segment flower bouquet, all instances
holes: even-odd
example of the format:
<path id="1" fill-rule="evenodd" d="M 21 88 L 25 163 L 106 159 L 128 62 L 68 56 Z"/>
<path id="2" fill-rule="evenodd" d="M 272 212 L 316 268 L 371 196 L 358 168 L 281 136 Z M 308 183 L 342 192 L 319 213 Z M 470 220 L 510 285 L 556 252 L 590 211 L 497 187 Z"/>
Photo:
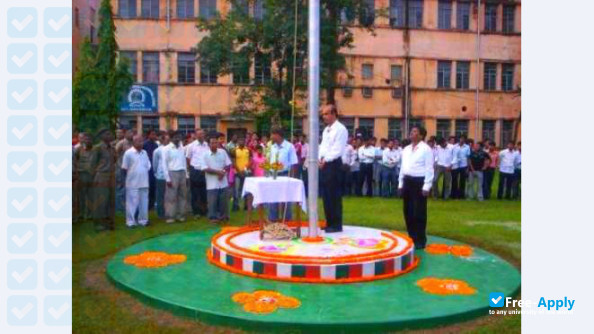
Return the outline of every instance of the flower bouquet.
<path id="1" fill-rule="evenodd" d="M 260 163 L 260 168 L 264 169 L 267 173 L 269 175 L 271 174 L 273 177 L 273 179 L 276 179 L 278 172 L 284 169 L 284 165 L 282 163 L 278 162 L 271 162 L 267 161 L 261 164 Z"/>

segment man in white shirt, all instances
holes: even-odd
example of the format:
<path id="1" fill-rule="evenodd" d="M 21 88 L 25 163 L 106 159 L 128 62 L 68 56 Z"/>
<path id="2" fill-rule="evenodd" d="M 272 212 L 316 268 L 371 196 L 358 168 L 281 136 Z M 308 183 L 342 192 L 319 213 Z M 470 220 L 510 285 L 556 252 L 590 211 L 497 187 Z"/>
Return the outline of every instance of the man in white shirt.
<path id="1" fill-rule="evenodd" d="M 404 218 L 409 236 L 412 238 L 416 249 L 423 249 L 426 245 L 427 203 L 427 198 L 430 192 L 434 176 L 434 159 L 431 149 L 423 140 L 426 135 L 426 130 L 421 127 L 415 126 L 411 129 L 410 136 L 411 144 L 405 147 L 402 153 L 402 166 L 399 176 L 399 188 L 403 197 L 403 206 Z"/>
<path id="2" fill-rule="evenodd" d="M 166 182 L 165 203 L 165 207 L 166 223 L 173 223 L 176 219 L 181 222 L 185 221 L 186 197 L 187 190 L 186 181 L 186 164 L 185 149 L 182 144 L 181 139 L 181 134 L 173 130 L 170 134 L 172 142 L 163 149 L 162 155 L 163 155 L 161 163 L 165 177 Z"/>
<path id="3" fill-rule="evenodd" d="M 435 170 L 435 174 L 433 188 L 433 197 L 437 199 L 440 197 L 439 190 L 439 179 L 443 174 L 443 182 L 441 198 L 445 199 L 445 200 L 449 199 L 451 191 L 451 173 L 453 158 L 453 147 L 447 144 L 445 138 L 441 138 L 437 146 L 437 154 Z"/>
<path id="4" fill-rule="evenodd" d="M 382 166 L 381 166 L 383 154 L 384 149 L 387 147 L 387 139 L 380 139 L 380 145 L 376 147 L 377 138 L 373 137 L 373 145 L 375 148 L 375 157 L 373 167 L 373 181 L 374 185 L 373 196 L 381 196 L 382 186 L 383 182 L 382 175 Z"/>
<path id="5" fill-rule="evenodd" d="M 514 142 L 509 142 L 506 149 L 502 150 L 499 154 L 499 179 L 497 199 L 503 199 L 504 190 L 505 188 L 505 199 L 511 199 L 511 191 L 514 175 L 514 162 L 516 158 L 516 154 L 514 150 Z"/>
<path id="6" fill-rule="evenodd" d="M 462 135 L 460 138 L 459 144 L 455 146 L 454 153 L 454 164 L 457 168 L 452 171 L 452 198 L 464 199 L 466 190 L 466 182 L 468 170 L 468 158 L 470 154 L 470 146 L 466 142 L 466 136 Z"/>
<path id="7" fill-rule="evenodd" d="M 358 153 L 360 164 L 360 173 L 359 188 L 361 189 L 361 193 L 363 193 L 363 184 L 366 184 L 366 197 L 372 197 L 373 189 L 373 165 L 375 158 L 376 149 L 373 145 L 372 139 L 367 139 L 369 140 L 365 140 L 365 145 L 359 148 Z"/>
<path id="8" fill-rule="evenodd" d="M 519 199 L 521 196 L 520 192 L 521 192 L 520 186 L 521 184 L 521 142 L 518 142 L 516 148 L 515 152 L 514 165 L 514 175 L 512 187 L 512 198 L 515 199 Z"/>
<path id="9" fill-rule="evenodd" d="M 138 224 L 145 227 L 148 223 L 148 207 L 149 185 L 149 171 L 151 167 L 147 152 L 143 148 L 143 139 L 142 135 L 135 135 L 133 138 L 133 146 L 125 152 L 122 158 L 122 169 L 126 170 L 126 178 L 125 182 L 126 190 L 126 224 L 128 228 L 135 228 Z M 138 210 L 138 222 L 136 222 L 135 215 Z"/>
<path id="10" fill-rule="evenodd" d="M 165 217 L 164 198 L 165 200 L 166 181 L 165 176 L 162 164 L 163 152 L 164 148 L 169 145 L 170 141 L 169 137 L 166 133 L 162 133 L 160 140 L 160 144 L 157 149 L 153 153 L 153 157 L 152 161 L 153 171 L 156 181 L 156 194 L 155 203 L 156 211 L 158 218 L 162 219 Z"/>
<path id="11" fill-rule="evenodd" d="M 201 129 L 197 129 L 195 133 L 196 140 L 191 143 L 187 151 L 186 156 L 190 170 L 190 184 L 191 204 L 192 212 L 195 217 L 206 215 L 207 198 L 206 197 L 206 183 L 205 174 L 202 167 L 203 159 L 204 154 L 209 151 L 209 146 L 205 139 L 205 132 Z"/>
<path id="12" fill-rule="evenodd" d="M 392 197 L 397 191 L 397 178 L 398 180 L 397 167 L 401 158 L 401 152 L 395 146 L 394 140 L 390 140 L 387 145 L 382 154 L 382 161 L 381 165 L 382 171 L 381 175 L 382 183 L 382 197 Z"/>
<path id="13" fill-rule="evenodd" d="M 353 178 L 352 167 L 355 162 L 357 153 L 353 146 L 354 142 L 353 137 L 349 136 L 347 141 L 347 145 L 344 151 L 342 158 L 343 183 L 343 196 L 351 195 L 352 188 L 353 182 Z"/>
<path id="14" fill-rule="evenodd" d="M 295 148 L 292 143 L 284 139 L 284 131 L 278 127 L 274 127 L 271 132 L 272 145 L 270 147 L 270 163 L 279 162 L 283 165 L 283 169 L 276 174 L 279 176 L 285 176 L 294 177 L 296 174 L 298 164 L 298 160 Z M 269 218 L 271 221 L 275 221 L 279 220 L 279 210 L 286 219 L 290 220 L 292 216 L 291 210 L 286 203 L 282 203 L 278 204 L 274 203 L 269 205 Z"/>
<path id="15" fill-rule="evenodd" d="M 228 180 L 228 174 L 230 169 L 231 163 L 229 156 L 225 150 L 219 147 L 219 143 L 216 137 L 211 137 L 209 140 L 209 151 L 204 153 L 203 158 L 202 168 L 205 173 L 208 210 L 208 217 L 211 223 L 225 222 L 229 220 L 229 214 L 228 205 L 229 201 Z"/>
<path id="16" fill-rule="evenodd" d="M 321 111 L 322 117 L 326 126 L 322 135 L 322 141 L 319 147 L 319 163 L 322 194 L 324 208 L 327 224 L 326 233 L 342 232 L 342 203 L 341 176 L 342 157 L 346 148 L 348 137 L 348 131 L 344 125 L 338 121 L 338 111 L 335 105 L 330 104 L 322 107 Z"/>

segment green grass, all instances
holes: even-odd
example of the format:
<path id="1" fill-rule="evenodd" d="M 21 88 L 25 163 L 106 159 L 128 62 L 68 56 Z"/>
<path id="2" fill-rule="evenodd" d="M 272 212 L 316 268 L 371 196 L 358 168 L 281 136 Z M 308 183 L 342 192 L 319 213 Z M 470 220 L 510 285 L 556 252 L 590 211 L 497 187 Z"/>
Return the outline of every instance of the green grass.
<path id="1" fill-rule="evenodd" d="M 182 224 L 169 225 L 155 219 L 149 228 L 129 230 L 125 228 L 123 218 L 119 216 L 116 231 L 96 233 L 91 223 L 76 224 L 73 229 L 73 331 L 89 333 L 130 333 L 134 332 L 157 333 L 180 333 L 184 332 L 217 333 L 238 332 L 228 328 L 220 328 L 184 319 L 176 319 L 162 311 L 154 311 L 149 307 L 129 302 L 130 296 L 104 283 L 102 288 L 96 288 L 98 284 L 89 272 L 104 273 L 105 260 L 118 251 L 145 239 L 164 234 L 213 228 L 204 218 Z M 521 263 L 520 236 L 521 203 L 517 201 L 504 201 L 492 200 L 479 203 L 475 201 L 439 201 L 431 200 L 428 205 L 428 233 L 453 239 L 477 246 L 499 255 L 520 268 Z M 344 198 L 344 223 L 388 229 L 405 230 L 402 214 L 402 201 L 398 199 L 364 198 Z M 436 330 L 449 332 L 456 331 L 483 333 L 520 332 L 520 316 L 486 317 L 469 322 Z M 231 214 L 231 225 L 241 225 L 244 221 L 244 212 Z"/>

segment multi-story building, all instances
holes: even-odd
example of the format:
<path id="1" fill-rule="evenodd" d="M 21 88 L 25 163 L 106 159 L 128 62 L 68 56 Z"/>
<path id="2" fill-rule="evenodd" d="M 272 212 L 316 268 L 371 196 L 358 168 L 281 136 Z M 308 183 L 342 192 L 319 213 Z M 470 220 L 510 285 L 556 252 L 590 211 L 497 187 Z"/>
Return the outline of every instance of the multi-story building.
<path id="1" fill-rule="evenodd" d="M 72 8 L 73 12 L 73 22 L 72 26 L 73 30 L 72 36 L 73 44 L 73 70 L 76 70 L 79 52 L 79 46 L 85 37 L 88 37 L 92 43 L 96 43 L 97 41 L 98 15 L 97 15 L 99 0 L 73 0 Z"/>
<path id="2" fill-rule="evenodd" d="M 477 139 L 492 139 L 500 143 L 519 137 L 521 58 L 521 4 L 519 0 L 466 1 L 462 0 L 367 0 L 374 9 L 350 22 L 345 16 L 345 24 L 350 24 L 354 34 L 354 48 L 345 50 L 349 75 L 341 75 L 339 79 L 342 88 L 335 93 L 341 119 L 350 130 L 365 129 L 377 137 L 402 137 L 407 125 L 423 123 L 431 135 L 444 136 L 464 134 Z M 156 98 L 151 108 L 143 98 L 140 89 L 135 96 L 141 108 L 125 108 L 119 121 L 140 131 L 152 128 L 190 130 L 199 127 L 229 133 L 255 130 L 254 120 L 247 119 L 236 120 L 229 115 L 236 99 L 234 87 L 238 84 L 254 84 L 255 69 L 252 64 L 248 80 L 227 75 L 218 77 L 196 63 L 191 50 L 206 33 L 196 30 L 195 18 L 199 16 L 208 18 L 216 11 L 226 13 L 232 5 L 225 0 L 112 0 L 121 55 L 130 58 L 137 82 Z M 374 25 L 373 34 L 359 25 L 362 19 Z M 296 130 L 308 131 L 304 117 L 297 121 Z"/>

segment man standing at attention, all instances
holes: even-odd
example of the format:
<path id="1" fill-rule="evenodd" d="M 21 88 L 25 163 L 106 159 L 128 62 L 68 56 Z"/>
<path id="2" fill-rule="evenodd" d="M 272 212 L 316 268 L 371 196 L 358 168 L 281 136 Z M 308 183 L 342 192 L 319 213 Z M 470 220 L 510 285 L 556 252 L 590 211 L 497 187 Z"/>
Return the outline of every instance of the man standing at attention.
<path id="1" fill-rule="evenodd" d="M 499 154 L 499 181 L 497 197 L 499 199 L 503 199 L 504 190 L 505 188 L 505 198 L 509 200 L 511 197 L 511 191 L 514 175 L 515 170 L 514 165 L 516 154 L 514 150 L 514 143 L 510 141 L 507 145 L 507 149 L 502 150 Z"/>
<path id="2" fill-rule="evenodd" d="M 166 186 L 166 182 L 162 164 L 163 150 L 168 146 L 170 141 L 168 136 L 165 132 L 161 136 L 160 146 L 154 151 L 152 161 L 153 171 L 156 181 L 156 190 L 155 201 L 156 211 L 158 218 L 162 219 L 165 217 L 164 202 L 164 197 Z"/>
<path id="3" fill-rule="evenodd" d="M 335 105 L 331 104 L 323 107 L 321 111 L 323 120 L 326 125 L 322 135 L 322 141 L 319 147 L 319 161 L 320 175 L 323 198 L 324 210 L 327 222 L 326 233 L 342 232 L 342 205 L 341 176 L 342 157 L 347 144 L 348 132 L 345 126 L 337 120 L 338 116 L 338 112 Z"/>
<path id="4" fill-rule="evenodd" d="M 203 157 L 209 150 L 209 146 L 205 139 L 205 132 L 201 129 L 196 129 L 196 140 L 192 143 L 190 148 L 188 148 L 186 156 L 190 170 L 190 184 L 191 206 L 194 217 L 197 218 L 201 215 L 206 215 L 206 207 L 207 203 L 206 194 L 206 183 L 205 174 L 203 170 Z"/>
<path id="5" fill-rule="evenodd" d="M 445 138 L 440 138 L 437 148 L 437 155 L 435 172 L 433 188 L 433 194 L 434 198 L 442 198 L 446 200 L 449 199 L 451 191 L 451 174 L 453 158 L 453 148 L 446 142 Z M 439 190 L 439 179 L 442 174 L 443 176 L 443 180 L 442 193 L 440 197 Z"/>
<path id="6" fill-rule="evenodd" d="M 157 132 L 152 129 L 148 131 L 146 142 L 145 140 L 143 144 L 143 148 L 146 152 L 150 161 L 148 162 L 152 161 L 153 156 L 154 152 L 159 146 L 157 142 Z M 153 168 L 152 166 L 149 175 L 149 197 L 148 210 L 153 210 L 155 202 L 156 186 L 156 180 L 154 176 Z"/>
<path id="7" fill-rule="evenodd" d="M 181 134 L 172 130 L 170 137 L 172 141 L 162 152 L 162 166 L 166 181 L 165 204 L 165 209 L 166 223 L 173 223 L 176 219 L 181 222 L 185 221 L 186 197 L 186 166 L 187 162 L 185 156 L 185 150 L 181 141 Z"/>
<path id="8" fill-rule="evenodd" d="M 297 155 L 294 146 L 288 141 L 284 139 L 284 131 L 279 127 L 272 128 L 271 137 L 273 143 L 270 148 L 270 154 L 269 161 L 270 163 L 279 162 L 283 165 L 283 169 L 278 172 L 277 176 L 295 176 L 298 163 Z M 269 218 L 271 221 L 275 221 L 279 219 L 279 206 L 282 213 L 286 212 L 286 218 L 290 220 L 292 216 L 290 208 L 285 209 L 286 203 L 280 205 L 275 203 L 270 205 Z"/>
<path id="9" fill-rule="evenodd" d="M 127 150 L 124 154 L 122 161 L 122 167 L 126 172 L 126 224 L 128 228 L 133 228 L 139 225 L 144 226 L 148 226 L 149 186 L 149 172 L 151 169 L 151 164 L 147 153 L 143 148 L 143 139 L 142 135 L 137 135 L 133 137 L 133 147 Z M 137 210 L 138 212 L 138 222 L 135 218 Z"/>
<path id="10" fill-rule="evenodd" d="M 101 142 L 93 148 L 93 154 L 91 162 L 91 174 L 93 175 L 92 196 L 91 206 L 93 206 L 92 215 L 96 231 L 111 230 L 115 230 L 115 198 L 114 194 L 115 186 L 115 175 L 114 166 L 116 162 L 115 151 L 111 144 L 113 136 L 109 129 L 104 128 L 99 130 L 97 136 L 100 138 Z"/>
<path id="11" fill-rule="evenodd" d="M 454 150 L 455 153 L 454 158 L 454 164 L 457 165 L 457 169 L 453 170 L 452 175 L 452 180 L 453 184 L 452 191 L 452 198 L 465 199 L 466 182 L 468 167 L 468 158 L 470 154 L 470 148 L 466 141 L 466 136 L 462 135 L 460 138 L 459 144 L 457 146 Z"/>
<path id="12" fill-rule="evenodd" d="M 469 180 L 468 195 L 467 199 L 471 200 L 475 198 L 475 188 L 476 186 L 477 197 L 479 201 L 484 201 L 483 184 L 484 171 L 488 168 L 489 164 L 489 156 L 482 148 L 479 143 L 473 143 L 473 149 L 468 159 L 468 163 L 470 168 L 469 173 Z"/>
<path id="13" fill-rule="evenodd" d="M 206 179 L 208 210 L 208 217 L 211 223 L 225 222 L 229 220 L 228 200 L 228 175 L 231 164 L 231 161 L 226 151 L 219 147 L 219 143 L 216 137 L 211 137 L 209 140 L 209 146 L 210 150 L 203 155 L 204 162 L 203 169 L 206 175 Z"/>
<path id="14" fill-rule="evenodd" d="M 132 147 L 132 139 L 135 135 L 135 131 L 129 129 L 124 131 L 124 138 L 117 142 L 115 146 L 115 152 L 117 157 L 115 177 L 116 177 L 116 187 L 115 210 L 118 212 L 125 212 L 125 184 L 126 176 L 125 171 L 122 167 L 122 162 L 123 156 L 126 151 Z"/>
<path id="15" fill-rule="evenodd" d="M 383 180 L 382 187 L 382 197 L 393 197 L 396 191 L 397 187 L 397 181 L 398 175 L 396 174 L 397 168 L 401 158 L 401 153 L 399 149 L 394 146 L 394 141 L 390 140 L 388 143 L 388 147 L 384 149 L 383 153 L 382 162 L 382 175 L 381 179 Z"/>
<path id="16" fill-rule="evenodd" d="M 247 175 L 248 177 L 251 154 L 250 150 L 245 146 L 245 142 L 244 138 L 238 138 L 237 145 L 234 151 L 235 158 L 234 160 L 235 174 L 234 193 L 233 206 L 232 211 L 238 211 L 240 207 L 241 197 L 244 182 Z M 244 198 L 244 204 L 243 209 L 246 210 L 247 208 L 247 204 Z"/>
<path id="17" fill-rule="evenodd" d="M 402 153 L 402 165 L 399 177 L 399 189 L 403 197 L 403 207 L 404 217 L 408 233 L 413 240 L 416 249 L 424 249 L 426 244 L 427 206 L 427 198 L 430 193 L 434 175 L 434 161 L 433 154 L 430 147 L 423 141 L 426 135 L 426 130 L 421 127 L 415 126 L 411 128 L 410 136 L 411 144 L 405 147 Z"/>
<path id="18" fill-rule="evenodd" d="M 364 146 L 361 146 L 358 151 L 358 155 L 360 163 L 360 176 L 359 185 L 360 193 L 363 193 L 363 184 L 366 183 L 366 197 L 372 197 L 373 189 L 373 165 L 375 157 L 375 148 L 373 145 L 373 139 L 364 140 Z"/>

